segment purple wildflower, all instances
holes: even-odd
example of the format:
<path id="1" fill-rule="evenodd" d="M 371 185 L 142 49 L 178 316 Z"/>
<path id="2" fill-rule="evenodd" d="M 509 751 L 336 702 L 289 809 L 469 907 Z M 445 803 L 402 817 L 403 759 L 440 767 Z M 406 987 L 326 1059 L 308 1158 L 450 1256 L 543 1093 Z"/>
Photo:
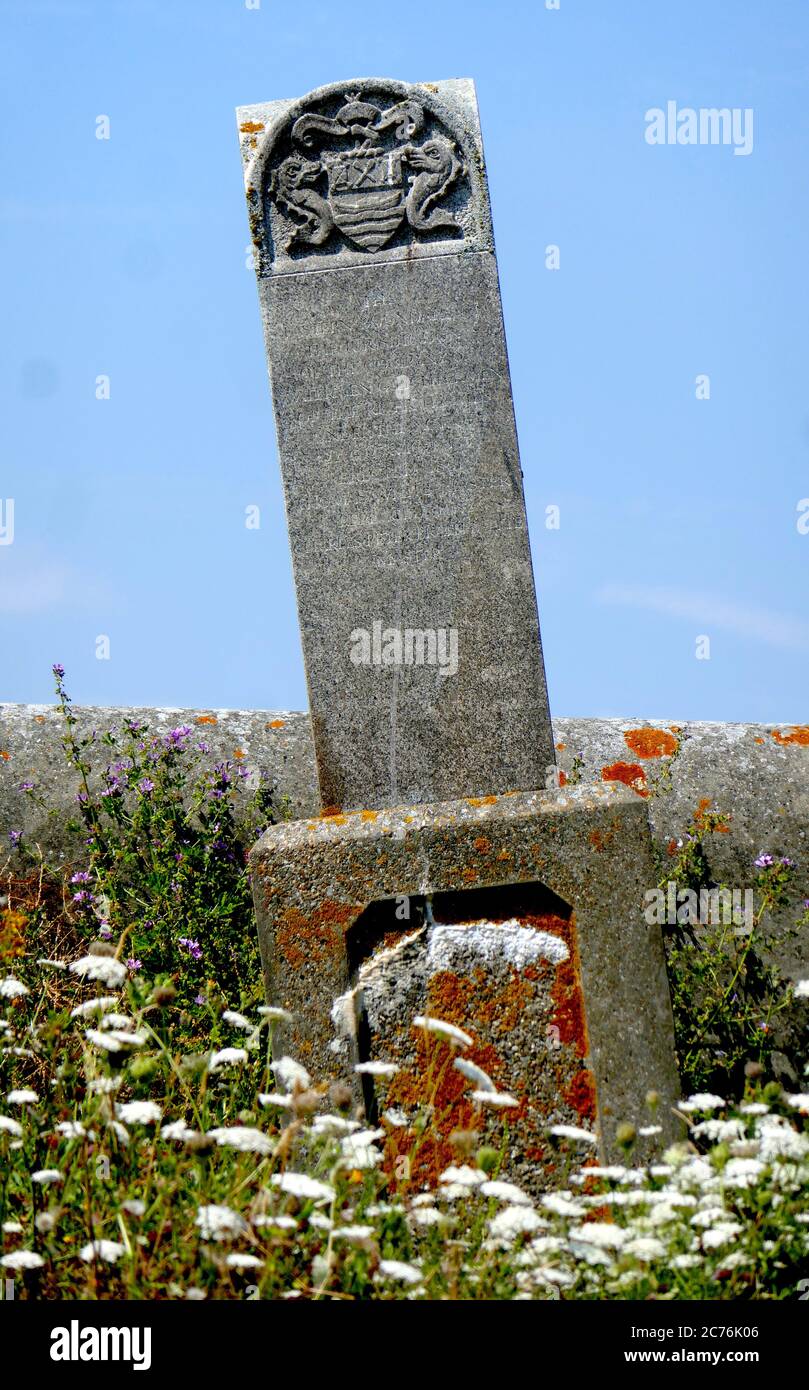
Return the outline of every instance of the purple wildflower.
<path id="1" fill-rule="evenodd" d="M 766 868 L 772 866 L 774 862 L 773 855 L 763 853 L 757 857 L 755 861 L 755 866 L 759 868 Z"/>
<path id="2" fill-rule="evenodd" d="M 782 857 L 780 862 L 783 867 L 791 868 L 795 867 L 795 861 L 787 857 Z"/>
<path id="3" fill-rule="evenodd" d="M 90 874 L 86 871 L 77 871 L 71 876 L 70 881 L 72 883 L 86 883 L 90 881 Z"/>
<path id="4" fill-rule="evenodd" d="M 99 925 L 99 936 L 106 941 L 110 940 L 113 934 L 109 922 L 103 921 Z"/>
<path id="5" fill-rule="evenodd" d="M 145 777 L 138 783 L 138 789 L 144 796 L 149 794 L 154 790 L 155 784 L 150 778 Z"/>
<path id="6" fill-rule="evenodd" d="M 81 905 L 92 902 L 93 895 L 84 889 L 81 889 L 72 895 L 72 902 L 78 905 Z"/>
<path id="7" fill-rule="evenodd" d="M 32 791 L 34 787 L 34 783 L 29 780 L 26 780 L 20 784 L 19 789 L 21 791 L 28 792 Z"/>
<path id="8" fill-rule="evenodd" d="M 181 937 L 179 940 L 179 945 L 186 950 L 193 960 L 198 961 L 202 959 L 203 953 L 198 941 L 196 939 Z"/>
<path id="9" fill-rule="evenodd" d="M 65 669 L 61 663 L 56 663 L 52 666 L 52 670 L 55 677 L 60 680 L 64 678 L 65 673 Z"/>
<path id="10" fill-rule="evenodd" d="M 209 745 L 204 740 L 200 740 L 196 745 L 197 750 L 201 753 L 205 754 L 209 752 Z"/>
<path id="11" fill-rule="evenodd" d="M 142 968 L 142 960 L 130 956 L 125 962 L 127 969 L 134 974 Z"/>
<path id="12" fill-rule="evenodd" d="M 9 839 L 13 847 L 17 847 L 20 843 L 23 833 L 22 831 L 14 830 L 9 831 Z"/>
<path id="13" fill-rule="evenodd" d="M 195 998 L 194 1002 L 199 1005 L 204 1005 L 206 1002 L 205 996 L 200 993 Z"/>

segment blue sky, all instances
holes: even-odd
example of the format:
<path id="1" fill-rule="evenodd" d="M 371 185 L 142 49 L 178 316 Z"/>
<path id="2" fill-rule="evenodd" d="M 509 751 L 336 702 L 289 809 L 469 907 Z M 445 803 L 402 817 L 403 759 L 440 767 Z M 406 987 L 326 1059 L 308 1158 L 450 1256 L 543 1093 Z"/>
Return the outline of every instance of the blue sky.
<path id="1" fill-rule="evenodd" d="M 807 714 L 809 536 L 798 531 L 798 503 L 809 496 L 809 185 L 809 7 L 804 2 L 564 0 L 552 11 L 540 0 L 410 0 L 408 6 L 213 0 L 2 0 L 0 240 L 3 292 L 1 502 L 14 498 L 14 543 L 0 546 L 0 701 L 50 701 L 52 661 L 64 662 L 73 698 L 82 703 L 305 709 L 306 696 L 254 277 L 245 264 L 247 229 L 233 108 L 365 74 L 419 81 L 470 75 L 478 85 L 551 703 L 554 714 L 805 722 Z M 744 158 L 727 146 L 649 146 L 644 113 L 671 100 L 681 107 L 753 108 L 754 149 Z M 261 529 L 245 529 L 245 506 L 261 507 Z M 560 270 L 545 269 L 545 246 L 560 246 Z M 696 399 L 697 375 L 710 375 L 710 400 Z M 110 400 L 95 399 L 98 375 L 110 376 Z M 548 505 L 561 507 L 560 529 L 545 529 Z M 97 116 L 109 116 L 110 140 L 96 139 Z M 710 637 L 710 659 L 696 659 L 696 639 Z M 98 636 L 109 637 L 109 660 L 96 658 Z"/>

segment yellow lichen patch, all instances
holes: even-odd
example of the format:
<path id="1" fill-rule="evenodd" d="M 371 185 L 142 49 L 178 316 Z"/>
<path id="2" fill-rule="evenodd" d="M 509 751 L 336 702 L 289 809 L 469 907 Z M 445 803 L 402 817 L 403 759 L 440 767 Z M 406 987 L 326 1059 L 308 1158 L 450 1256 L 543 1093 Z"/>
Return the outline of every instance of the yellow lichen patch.
<path id="1" fill-rule="evenodd" d="M 246 121 L 239 126 L 242 133 L 249 134 L 259 133 L 264 130 L 264 123 L 260 122 Z"/>
<path id="2" fill-rule="evenodd" d="M 371 810 L 363 810 L 361 813 L 361 819 L 366 822 L 375 822 L 378 818 L 378 812 Z"/>
<path id="3" fill-rule="evenodd" d="M 781 746 L 790 745 L 797 745 L 809 747 L 809 725 L 797 726 L 799 725 L 792 725 L 788 734 L 784 734 L 778 729 L 771 731 L 773 739 Z"/>
<path id="4" fill-rule="evenodd" d="M 328 811 L 330 812 L 324 812 L 321 817 L 321 821 L 329 821 L 337 825 L 344 825 L 348 823 L 348 817 L 342 813 Z"/>
<path id="5" fill-rule="evenodd" d="M 482 798 L 467 798 L 468 803 L 474 807 L 481 807 L 496 804 L 498 798 L 494 795 L 490 795 Z"/>

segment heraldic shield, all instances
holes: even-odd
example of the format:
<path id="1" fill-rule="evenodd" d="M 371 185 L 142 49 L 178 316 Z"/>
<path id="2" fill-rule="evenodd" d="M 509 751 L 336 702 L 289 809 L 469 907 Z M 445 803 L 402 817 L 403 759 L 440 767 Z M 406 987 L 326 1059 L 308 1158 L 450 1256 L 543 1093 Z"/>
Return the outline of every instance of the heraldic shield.
<path id="1" fill-rule="evenodd" d="M 406 190 L 403 175 L 402 154 L 398 151 L 381 154 L 373 150 L 358 150 L 326 158 L 324 162 L 328 179 L 329 203 L 335 224 L 347 239 L 367 250 L 377 251 L 393 236 L 405 216 L 406 204 Z"/>
<path id="2" fill-rule="evenodd" d="M 442 230 L 444 235 L 463 232 L 452 212 L 437 205 L 467 170 L 457 155 L 454 142 L 435 132 L 420 144 L 412 144 L 412 136 L 424 127 L 426 113 L 417 99 L 409 98 L 385 110 L 352 94 L 333 117 L 313 112 L 305 113 L 292 124 L 290 143 L 292 150 L 271 173 L 266 193 L 282 215 L 286 230 L 282 242 L 287 252 L 325 245 L 338 232 L 353 246 L 373 253 L 386 245 L 405 222 L 414 233 Z M 353 142 L 351 148 L 339 148 Z"/>

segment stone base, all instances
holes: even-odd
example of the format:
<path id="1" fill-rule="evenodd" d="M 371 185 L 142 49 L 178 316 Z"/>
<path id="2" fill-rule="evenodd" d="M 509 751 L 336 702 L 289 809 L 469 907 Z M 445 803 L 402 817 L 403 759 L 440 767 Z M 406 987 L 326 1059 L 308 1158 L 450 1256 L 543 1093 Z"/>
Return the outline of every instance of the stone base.
<path id="1" fill-rule="evenodd" d="M 656 1090 L 661 1098 L 654 1120 L 664 1132 L 635 1148 L 634 1158 L 645 1157 L 680 1133 L 670 1108 L 679 1097 L 670 1003 L 660 931 L 643 919 L 643 894 L 657 883 L 645 806 L 630 790 L 607 784 L 321 817 L 273 826 L 252 849 L 250 863 L 268 998 L 292 1012 L 295 1023 L 277 1036 L 278 1046 L 304 1063 L 315 1081 L 341 1077 L 357 1085 L 352 1066 L 359 1060 L 394 1061 L 401 1069 L 391 1081 L 362 1080 L 369 1120 L 391 1108 L 411 1114 L 429 1098 L 424 1088 L 436 1040 L 411 1024 L 415 1014 L 426 1014 L 460 1026 L 474 1041 L 463 1054 L 520 1103 L 508 1115 L 508 1173 L 535 1187 L 559 1181 L 558 1147 L 547 1134 L 553 1124 L 596 1130 L 601 1161 L 620 1158 L 614 1135 L 618 1124 L 650 1125 L 646 1094 Z M 449 1143 L 450 1130 L 492 1128 L 492 1111 L 471 1101 L 472 1085 L 452 1067 L 443 1068 L 437 1087 L 435 1065 L 430 1082 L 436 1126 L 447 1134 L 414 1150 L 412 1178 L 427 1182 L 458 1155 Z M 400 1159 L 414 1143 L 393 1126 L 390 1139 Z"/>

